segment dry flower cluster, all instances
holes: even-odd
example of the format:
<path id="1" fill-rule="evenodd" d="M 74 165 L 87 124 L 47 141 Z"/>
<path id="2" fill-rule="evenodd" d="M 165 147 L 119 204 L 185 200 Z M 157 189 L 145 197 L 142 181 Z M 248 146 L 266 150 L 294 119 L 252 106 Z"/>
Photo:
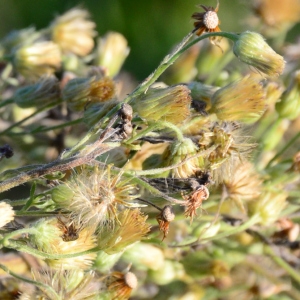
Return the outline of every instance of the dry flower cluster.
<path id="1" fill-rule="evenodd" d="M 299 237 L 300 151 L 298 146 L 300 119 L 300 44 L 286 45 L 283 35 L 299 20 L 300 3 L 296 0 L 284 1 L 260 0 L 250 5 L 257 17 L 249 20 L 249 28 L 260 25 L 276 52 L 259 33 L 248 31 L 239 34 L 222 32 L 218 12 L 223 8 L 201 6 L 199 11 L 193 14 L 195 28 L 163 60 L 156 70 L 132 91 L 127 93 L 133 84 L 120 69 L 129 52 L 126 39 L 120 33 L 110 32 L 96 40 L 95 24 L 85 9 L 75 8 L 58 17 L 45 29 L 38 31 L 28 28 L 9 33 L 0 42 L 1 73 L 0 90 L 1 138 L 0 211 L 0 266 L 1 270 L 0 299 L 37 300 L 127 299 L 131 296 L 135 299 L 300 299 L 300 241 Z"/>

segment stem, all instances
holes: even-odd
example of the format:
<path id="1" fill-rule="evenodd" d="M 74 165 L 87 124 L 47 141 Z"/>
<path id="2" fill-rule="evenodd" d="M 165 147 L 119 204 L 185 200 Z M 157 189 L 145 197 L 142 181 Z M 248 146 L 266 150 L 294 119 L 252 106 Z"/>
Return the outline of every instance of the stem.
<path id="1" fill-rule="evenodd" d="M 295 270 L 288 264 L 279 256 L 278 256 L 270 246 L 266 245 L 265 245 L 264 249 L 266 254 L 268 254 L 273 260 L 276 263 L 281 267 L 299 284 L 300 284 L 300 276 L 299 272 Z"/>
<path id="2" fill-rule="evenodd" d="M 6 106 L 6 105 L 14 103 L 14 100 L 12 99 L 5 99 L 7 100 L 2 100 L 0 103 L 0 108 Z"/>
<path id="3" fill-rule="evenodd" d="M 20 125 L 31 118 L 38 114 L 42 112 L 50 109 L 62 103 L 62 100 L 57 100 L 59 101 L 54 102 L 42 107 L 27 117 L 18 122 L 15 123 L 6 129 L 4 131 L 0 132 L 0 136 L 3 135 L 4 135 L 9 132 L 14 128 Z"/>
<path id="4" fill-rule="evenodd" d="M 27 253 L 40 258 L 53 260 L 60 259 L 71 258 L 81 256 L 92 253 L 98 252 L 100 249 L 98 246 L 85 251 L 75 253 L 61 254 L 53 254 L 45 253 L 36 249 L 32 248 L 14 241 L 15 242 L 10 242 L 10 243 L 7 247 L 7 248 L 14 249 L 18 251 Z"/>
<path id="5" fill-rule="evenodd" d="M 133 171 L 127 171 L 136 176 L 143 176 L 160 174 L 166 171 L 171 170 L 175 168 L 179 167 L 183 165 L 188 161 L 195 158 L 202 156 L 205 156 L 211 153 L 217 146 L 215 145 L 213 146 L 212 146 L 206 150 L 201 151 L 196 154 L 185 159 L 181 162 L 177 164 L 166 167 L 153 169 L 149 170 Z"/>
<path id="6" fill-rule="evenodd" d="M 298 132 L 282 149 L 270 160 L 266 167 L 267 168 L 269 168 L 272 164 L 275 161 L 291 146 L 293 145 L 296 140 L 300 137 L 300 132 Z"/>
<path id="7" fill-rule="evenodd" d="M 44 128 L 45 127 L 39 127 L 35 129 L 28 131 L 19 132 L 15 133 L 12 133 L 9 135 L 13 136 L 30 134 L 34 134 L 38 133 L 45 132 L 53 130 L 60 129 L 70 126 L 80 123 L 83 119 L 84 118 L 78 118 L 78 119 L 66 122 L 62 124 L 57 125 Z"/>
<path id="8" fill-rule="evenodd" d="M 43 283 L 28 279 L 17 274 L 7 268 L 7 267 L 0 263 L 0 268 L 3 270 L 8 274 L 24 282 L 26 282 L 30 284 L 32 284 L 42 289 L 46 289 L 51 295 L 55 297 L 51 299 L 59 299 L 59 297 L 53 288 Z"/>
<path id="9" fill-rule="evenodd" d="M 14 231 L 5 235 L 1 242 L 4 246 L 9 247 L 10 243 L 9 239 L 10 239 L 16 236 L 23 234 L 33 234 L 37 232 L 37 230 L 33 227 L 29 227 L 31 228 L 24 228 L 17 230 Z"/>
<path id="10" fill-rule="evenodd" d="M 157 128 L 157 124 L 152 124 L 149 126 L 144 130 L 143 130 L 136 135 L 131 138 L 124 143 L 129 144 L 143 137 L 148 134 L 148 133 L 153 131 Z"/>
<path id="11" fill-rule="evenodd" d="M 195 44 L 204 39 L 215 36 L 219 36 L 224 37 L 230 39 L 234 41 L 238 39 L 238 35 L 233 33 L 223 32 L 217 32 L 207 33 L 196 38 L 187 44 L 189 40 L 193 35 L 193 31 L 187 35 L 172 53 L 167 55 L 163 60 L 156 70 L 151 74 L 123 101 L 126 103 L 130 102 L 131 100 L 147 90 L 162 74 L 167 68 L 173 64 L 180 55 Z"/>
<path id="12" fill-rule="evenodd" d="M 184 139 L 183 133 L 181 131 L 177 126 L 169 122 L 165 121 L 158 121 L 156 122 L 157 126 L 162 127 L 164 127 L 172 129 L 176 134 L 178 141 L 182 142 Z"/>

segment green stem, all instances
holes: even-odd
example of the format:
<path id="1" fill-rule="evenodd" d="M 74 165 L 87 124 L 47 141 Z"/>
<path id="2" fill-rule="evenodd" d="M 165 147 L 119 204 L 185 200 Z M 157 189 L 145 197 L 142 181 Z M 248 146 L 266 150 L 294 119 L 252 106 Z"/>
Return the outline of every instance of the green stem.
<path id="1" fill-rule="evenodd" d="M 275 262 L 281 267 L 299 284 L 300 284 L 300 276 L 299 272 L 294 269 L 281 258 L 280 256 L 276 255 L 271 247 L 267 245 L 265 245 L 264 249 L 266 254 L 268 254 L 273 260 Z"/>
<path id="2" fill-rule="evenodd" d="M 66 122 L 62 124 L 57 125 L 48 127 L 41 127 L 28 131 L 19 132 L 15 133 L 12 133 L 9 135 L 14 136 L 30 134 L 34 134 L 44 132 L 48 132 L 48 131 L 60 129 L 77 124 L 81 122 L 82 122 L 83 118 L 78 118 L 78 119 Z"/>
<path id="3" fill-rule="evenodd" d="M 181 162 L 177 164 L 166 167 L 153 169 L 149 170 L 133 171 L 128 171 L 128 173 L 129 173 L 136 176 L 144 176 L 160 174 L 166 171 L 168 171 L 181 166 L 185 164 L 188 160 L 196 158 L 202 156 L 206 156 L 210 154 L 217 146 L 215 145 L 213 146 L 212 146 L 206 150 L 201 151 L 196 154 L 185 159 Z"/>
<path id="4" fill-rule="evenodd" d="M 224 232 L 221 233 L 211 237 L 205 238 L 201 240 L 201 236 L 200 239 L 200 241 L 209 241 L 221 239 L 229 236 L 243 232 L 259 222 L 260 218 L 258 215 L 255 215 L 249 219 L 245 222 L 239 226 L 238 226 L 231 230 Z"/>
<path id="5" fill-rule="evenodd" d="M 38 231 L 33 227 L 29 227 L 31 228 L 24 228 L 17 230 L 14 231 L 5 235 L 2 240 L 1 242 L 4 246 L 9 247 L 10 243 L 9 239 L 11 239 L 16 236 L 18 236 L 22 234 L 34 234 Z"/>
<path id="6" fill-rule="evenodd" d="M 92 253 L 98 252 L 100 249 L 98 246 L 85 251 L 75 253 L 61 254 L 53 254 L 45 253 L 36 249 L 27 246 L 22 244 L 15 241 L 10 241 L 10 244 L 6 247 L 9 248 L 14 249 L 18 251 L 27 253 L 39 258 L 55 260 L 58 259 L 62 259 L 78 257 Z"/>
<path id="7" fill-rule="evenodd" d="M 152 124 L 145 129 L 140 132 L 125 142 L 126 144 L 130 144 L 139 139 L 145 136 L 149 133 L 153 131 L 157 128 L 157 124 Z"/>
<path id="8" fill-rule="evenodd" d="M 272 164 L 275 161 L 290 147 L 291 147 L 300 136 L 300 132 L 298 132 L 282 149 L 270 160 L 266 167 L 267 168 L 269 168 Z"/>
<path id="9" fill-rule="evenodd" d="M 38 114 L 42 112 L 50 109 L 62 103 L 62 100 L 57 100 L 59 101 L 54 102 L 42 107 L 27 117 L 18 122 L 15 123 L 6 129 L 4 131 L 0 132 L 0 136 L 3 135 L 4 135 L 9 132 L 14 128 L 22 124 L 31 118 Z"/>
<path id="10" fill-rule="evenodd" d="M 59 299 L 59 297 L 53 288 L 43 283 L 28 279 L 17 274 L 10 270 L 5 266 L 0 263 L 0 268 L 6 272 L 8 274 L 22 281 L 27 283 L 32 284 L 42 289 L 46 289 L 51 295 L 51 299 Z M 56 298 L 52 298 L 53 296 Z"/>
<path id="11" fill-rule="evenodd" d="M 176 134 L 178 141 L 182 142 L 184 139 L 183 133 L 181 131 L 177 126 L 169 122 L 165 121 L 158 121 L 156 122 L 157 126 L 161 127 L 165 127 L 170 129 L 174 131 Z"/>
<path id="12" fill-rule="evenodd" d="M 0 103 L 0 108 L 6 106 L 6 105 L 14 103 L 14 100 L 12 99 L 5 99 L 7 100 L 2 100 Z"/>

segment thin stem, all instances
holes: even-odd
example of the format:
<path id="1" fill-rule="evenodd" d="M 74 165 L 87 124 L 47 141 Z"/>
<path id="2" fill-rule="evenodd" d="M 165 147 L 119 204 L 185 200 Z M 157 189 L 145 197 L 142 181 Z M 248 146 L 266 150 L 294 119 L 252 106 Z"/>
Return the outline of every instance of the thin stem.
<path id="1" fill-rule="evenodd" d="M 100 249 L 98 246 L 81 252 L 64 254 L 53 254 L 45 253 L 36 249 L 27 246 L 23 244 L 19 243 L 15 241 L 11 241 L 7 248 L 13 249 L 33 255 L 40 258 L 46 259 L 50 259 L 52 260 L 70 258 L 77 257 L 85 255 L 92 253 L 98 252 Z"/>
<path id="2" fill-rule="evenodd" d="M 295 270 L 288 264 L 279 256 L 278 256 L 270 246 L 266 245 L 265 245 L 264 249 L 266 254 L 268 254 L 273 260 L 275 262 L 281 267 L 299 284 L 300 284 L 300 276 L 299 272 Z"/>
<path id="3" fill-rule="evenodd" d="M 53 130 L 61 129 L 66 127 L 74 125 L 79 123 L 82 122 L 83 118 L 78 118 L 78 119 L 66 122 L 62 124 L 57 125 L 48 127 L 39 127 L 35 129 L 27 131 L 12 133 L 9 135 L 14 136 L 30 134 L 33 134 L 50 131 Z"/>
<path id="4" fill-rule="evenodd" d="M 150 132 L 154 131 L 157 127 L 157 125 L 156 124 L 152 124 L 134 136 L 126 141 L 126 142 L 124 143 L 129 144 L 143 137 L 149 133 Z"/>
<path id="5" fill-rule="evenodd" d="M 40 282 L 35 281 L 21 276 L 8 269 L 7 267 L 0 263 L 0 268 L 3 270 L 8 274 L 24 282 L 26 282 L 30 284 L 32 284 L 42 289 L 46 289 L 51 295 L 55 297 L 51 299 L 59 299 L 59 297 L 53 288 L 47 285 Z"/>
<path id="6" fill-rule="evenodd" d="M 14 100 L 12 99 L 5 99 L 7 100 L 2 100 L 0 103 L 0 108 L 10 104 L 14 103 Z"/>
<path id="7" fill-rule="evenodd" d="M 210 154 L 217 146 L 215 145 L 213 146 L 212 146 L 206 150 L 201 151 L 196 154 L 185 159 L 181 162 L 177 164 L 166 167 L 161 168 L 157 168 L 149 170 L 133 171 L 127 171 L 136 176 L 143 176 L 160 174 L 166 171 L 168 171 L 181 166 L 185 164 L 189 160 L 197 158 L 201 156 L 206 156 Z"/>
<path id="8" fill-rule="evenodd" d="M 300 136 L 300 132 L 298 132 L 282 149 L 270 160 L 266 167 L 267 168 L 269 168 L 272 164 L 275 161 L 291 146 L 295 143 L 295 142 Z"/>
<path id="9" fill-rule="evenodd" d="M 6 129 L 4 131 L 0 132 L 0 136 L 3 135 L 4 135 L 9 132 L 14 128 L 22 124 L 31 118 L 38 114 L 42 112 L 50 109 L 62 103 L 62 100 L 58 100 L 58 101 L 48 104 L 39 109 L 27 117 L 23 119 L 18 122 L 15 123 Z"/>
<path id="10" fill-rule="evenodd" d="M 5 235 L 1 242 L 4 246 L 9 247 L 10 243 L 9 239 L 11 239 L 16 236 L 18 236 L 22 234 L 34 234 L 38 231 L 33 227 L 28 227 L 30 228 L 24 228 L 17 230 L 14 231 Z"/>
<path id="11" fill-rule="evenodd" d="M 169 122 L 165 121 L 158 121 L 156 122 L 157 126 L 161 127 L 165 127 L 170 129 L 174 131 L 176 134 L 178 141 L 183 141 L 184 139 L 183 133 L 181 131 L 177 126 Z"/>

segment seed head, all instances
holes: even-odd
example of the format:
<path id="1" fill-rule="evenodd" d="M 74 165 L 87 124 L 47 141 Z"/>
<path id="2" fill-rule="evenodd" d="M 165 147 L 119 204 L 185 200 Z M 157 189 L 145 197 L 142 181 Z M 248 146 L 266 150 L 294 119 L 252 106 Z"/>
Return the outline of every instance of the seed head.
<path id="1" fill-rule="evenodd" d="M 174 213 L 171 205 L 166 205 L 162 210 L 160 214 L 156 218 L 158 222 L 160 231 L 164 232 L 163 233 L 163 241 L 168 234 L 169 230 L 169 223 L 175 219 L 175 215 Z"/>
<path id="2" fill-rule="evenodd" d="M 12 206 L 9 204 L 5 202 L 0 202 L 0 213 L 1 215 L 0 228 L 3 228 L 5 225 L 14 220 L 15 213 Z"/>
<path id="3" fill-rule="evenodd" d="M 204 12 L 198 13 L 199 12 L 192 14 L 192 18 L 197 20 L 198 21 L 194 22 L 194 28 L 195 26 L 194 32 L 199 36 L 204 32 L 217 32 L 221 31 L 219 27 L 220 23 L 217 13 L 219 8 L 219 2 L 217 6 L 215 9 L 212 7 L 208 7 L 203 5 L 199 5 L 204 9 Z"/>

